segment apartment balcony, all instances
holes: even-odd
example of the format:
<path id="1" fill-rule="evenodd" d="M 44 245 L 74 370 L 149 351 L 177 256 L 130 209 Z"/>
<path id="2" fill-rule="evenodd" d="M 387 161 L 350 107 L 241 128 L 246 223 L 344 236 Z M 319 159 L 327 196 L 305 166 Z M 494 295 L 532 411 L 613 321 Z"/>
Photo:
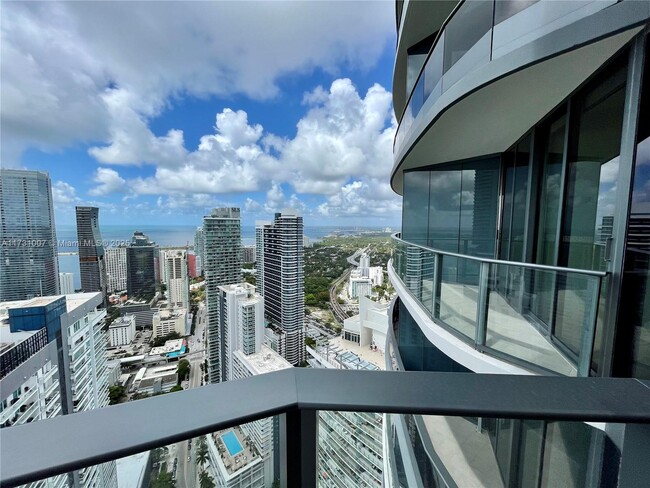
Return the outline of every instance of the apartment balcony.
<path id="1" fill-rule="evenodd" d="M 422 29 L 432 21 L 426 15 L 413 19 L 407 30 L 400 30 L 400 47 L 395 67 L 394 82 L 395 90 L 407 89 L 406 103 L 394 100 L 399 123 L 394 142 L 395 165 L 391 183 L 396 192 L 401 193 L 401 170 L 423 163 L 433 164 L 503 151 L 521 136 L 520 127 L 530 127 L 556 106 L 557 102 L 570 94 L 639 31 L 639 25 L 647 21 L 650 11 L 645 2 L 606 0 L 554 1 L 466 0 L 458 3 L 442 25 L 420 67 L 419 55 L 409 56 L 403 38 L 409 34 L 409 30 Z M 516 122 L 500 115 L 500 124 L 493 124 L 496 114 L 508 114 L 513 112 L 518 114 Z M 460 126 L 464 136 L 461 144 L 453 143 Z M 414 150 L 426 132 L 427 136 L 422 151 Z M 543 87 L 532 95 L 531 86 Z M 440 9 L 447 12 L 448 6 L 441 4 Z M 416 76 L 408 72 L 419 68 Z"/>
<path id="2" fill-rule="evenodd" d="M 617 447 L 616 485 L 622 487 L 639 487 L 650 475 L 650 470 L 645 459 L 650 440 L 650 384 L 630 379 L 546 377 L 444 373 L 425 373 L 312 370 L 294 368 L 288 370 L 61 417 L 2 430 L 0 452 L 1 486 L 15 486 L 75 470 L 79 470 L 126 456 L 275 415 L 281 417 L 282 485 L 290 487 L 313 487 L 317 484 L 318 410 L 325 410 L 437 416 L 473 416 L 486 418 L 539 419 L 561 423 L 573 421 L 620 423 Z M 386 486 L 429 486 L 418 482 L 417 463 L 408 448 L 403 448 L 398 460 L 385 441 L 384 452 L 384 475 Z M 168 411 L 184 411 L 186 415 L 176 417 L 173 422 L 151 422 L 151 418 L 163 417 Z"/>
<path id="3" fill-rule="evenodd" d="M 433 344 L 462 365 L 476 372 L 503 372 L 529 374 L 558 374 L 568 376 L 590 376 L 594 348 L 597 341 L 597 325 L 601 288 L 607 276 L 607 272 L 566 268 L 489 259 L 440 251 L 404 241 L 395 233 L 396 248 L 389 266 L 389 275 L 398 293 L 424 333 Z"/>

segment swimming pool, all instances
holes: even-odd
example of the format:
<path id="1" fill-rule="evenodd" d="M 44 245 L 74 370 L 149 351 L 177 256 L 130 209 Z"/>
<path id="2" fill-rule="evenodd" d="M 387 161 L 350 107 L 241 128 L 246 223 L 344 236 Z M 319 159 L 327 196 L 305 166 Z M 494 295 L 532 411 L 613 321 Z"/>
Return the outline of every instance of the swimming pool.
<path id="1" fill-rule="evenodd" d="M 244 450 L 240 443 L 238 439 L 233 431 L 230 431 L 223 435 L 222 434 L 222 439 L 227 448 L 229 452 L 230 456 L 234 456 L 238 454 Z"/>

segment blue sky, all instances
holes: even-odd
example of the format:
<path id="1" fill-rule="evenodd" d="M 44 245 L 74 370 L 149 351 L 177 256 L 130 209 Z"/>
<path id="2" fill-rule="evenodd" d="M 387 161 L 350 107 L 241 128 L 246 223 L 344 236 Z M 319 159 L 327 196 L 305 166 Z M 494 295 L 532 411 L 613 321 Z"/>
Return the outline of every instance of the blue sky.
<path id="1" fill-rule="evenodd" d="M 103 224 L 197 224 L 211 206 L 242 206 L 245 224 L 290 207 L 299 210 L 310 225 L 398 225 L 400 218 L 401 199 L 390 190 L 388 179 L 392 162 L 392 140 L 396 129 L 390 95 L 395 41 L 393 2 L 302 2 L 129 2 L 5 3 L 2 10 L 2 166 L 46 170 L 52 177 L 57 223 L 74 223 L 74 205 L 97 205 Z"/>

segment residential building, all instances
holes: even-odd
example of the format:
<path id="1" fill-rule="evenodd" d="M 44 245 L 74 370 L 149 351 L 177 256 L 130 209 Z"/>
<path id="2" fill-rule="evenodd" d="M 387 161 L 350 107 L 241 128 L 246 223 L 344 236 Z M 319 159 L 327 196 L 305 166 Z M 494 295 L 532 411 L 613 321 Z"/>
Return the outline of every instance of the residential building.
<path id="1" fill-rule="evenodd" d="M 203 226 L 203 231 L 205 259 L 203 264 L 205 280 L 207 318 L 206 333 L 208 364 L 207 370 L 210 383 L 217 383 L 228 379 L 222 376 L 223 369 L 222 360 L 224 362 L 221 323 L 220 294 L 219 287 L 224 285 L 240 283 L 242 263 L 240 208 L 214 208 L 210 215 L 204 217 Z"/>
<path id="2" fill-rule="evenodd" d="M 384 487 L 384 464 L 383 415 L 377 413 L 330 411 L 320 411 L 319 416 L 318 472 L 318 487 L 346 488 L 352 486 L 375 487 Z M 321 368 L 345 370 L 379 371 L 385 369 L 385 358 L 383 352 L 370 344 L 360 346 L 358 342 L 345 340 L 340 336 L 322 345 L 318 345 L 308 350 L 309 362 L 313 368 Z M 378 340 L 382 336 L 385 340 L 388 324 L 388 319 L 384 308 L 383 319 L 372 325 L 376 328 Z"/>
<path id="3" fill-rule="evenodd" d="M 283 356 L 293 365 L 298 365 L 305 361 L 304 336 L 304 261 L 303 238 L 303 219 L 291 211 L 276 214 L 273 222 L 269 224 L 259 223 L 256 232 L 257 252 L 263 254 L 262 260 L 258 259 L 257 268 L 257 276 L 262 276 L 262 282 L 265 312 L 265 318 L 283 330 L 286 346 Z"/>
<path id="4" fill-rule="evenodd" d="M 403 199 L 402 227 L 388 272 L 399 297 L 389 312 L 396 340 L 394 366 L 409 371 L 459 371 L 481 374 L 650 377 L 650 344 L 647 319 L 650 300 L 650 263 L 636 216 L 648 215 L 650 197 L 646 190 L 650 152 L 650 43 L 647 38 L 649 10 L 638 2 L 593 1 L 563 2 L 539 1 L 397 2 L 398 38 L 393 84 L 393 103 L 399 125 L 395 139 L 391 186 Z M 621 441 L 611 425 L 581 423 L 414 415 L 390 417 L 395 445 L 387 453 L 405 464 L 404 472 L 426 486 L 615 486 L 619 475 L 619 458 L 608 447 Z M 417 462 L 408 461 L 404 449 L 408 446 Z"/>
<path id="5" fill-rule="evenodd" d="M 169 307 L 179 307 L 189 310 L 189 286 L 188 255 L 186 250 L 182 249 L 175 249 L 161 251 L 161 260 L 163 264 L 164 274 L 164 281 L 167 287 L 166 295 L 168 300 Z"/>
<path id="6" fill-rule="evenodd" d="M 373 284 L 370 278 L 361 276 L 359 270 L 353 270 L 350 275 L 348 287 L 348 294 L 351 299 L 357 299 L 361 297 L 368 296 L 372 295 L 372 288 Z"/>
<path id="7" fill-rule="evenodd" d="M 127 290 L 129 297 L 133 298 L 140 297 L 148 298 L 154 296 L 156 289 L 156 284 L 158 253 L 158 248 L 154 242 L 141 232 L 135 231 L 130 244 L 126 249 L 127 273 Z"/>
<path id="8" fill-rule="evenodd" d="M 103 298 L 100 292 L 36 298 L 0 304 L 0 341 L 3 346 L 0 352 L 1 373 L 0 378 L 1 397 L 0 424 L 5 427 L 106 407 L 109 403 L 108 390 L 108 371 L 106 358 L 107 338 L 103 329 L 106 313 L 102 308 Z M 43 486 L 62 486 L 85 487 L 100 486 L 117 487 L 115 462 L 108 462 L 63 475 L 48 479 Z"/>
<path id="9" fill-rule="evenodd" d="M 100 291 L 105 297 L 107 292 L 107 279 L 105 263 L 104 248 L 99 227 L 99 208 L 95 207 L 80 207 L 75 207 L 80 269 L 81 287 L 82 291 L 87 292 Z"/>
<path id="10" fill-rule="evenodd" d="M 203 226 L 198 226 L 195 233 L 194 248 L 194 253 L 196 257 L 196 274 L 201 277 L 203 274 L 205 258 L 205 252 L 204 241 Z"/>
<path id="11" fill-rule="evenodd" d="M 132 342 L 135 335 L 135 325 L 136 319 L 134 315 L 127 315 L 119 317 L 112 322 L 109 327 L 109 342 L 111 347 L 116 347 L 129 344 Z"/>
<path id="12" fill-rule="evenodd" d="M 264 275 L 263 271 L 264 267 L 264 231 L 265 227 L 271 225 L 271 221 L 262 221 L 260 220 L 255 222 L 255 236 L 256 242 L 255 246 L 256 276 L 256 284 L 257 290 L 260 295 L 264 296 Z"/>
<path id="13" fill-rule="evenodd" d="M 246 263 L 254 263 L 256 259 L 256 247 L 257 246 L 254 245 L 250 246 L 244 246 L 242 249 L 243 262 Z"/>
<path id="14" fill-rule="evenodd" d="M 59 285 L 61 294 L 71 294 L 75 292 L 74 285 L 74 277 L 73 273 L 59 273 Z"/>
<path id="15" fill-rule="evenodd" d="M 59 293 L 59 281 L 57 255 L 57 247 L 50 175 L 44 172 L 7 169 L 0 169 L 0 266 L 0 301 L 21 300 L 34 297 L 55 295 Z"/>
<path id="16" fill-rule="evenodd" d="M 191 278 L 195 278 L 199 276 L 200 276 L 200 274 L 197 270 L 197 256 L 193 253 L 188 253 L 187 258 L 188 256 L 188 273 L 190 277 Z"/>
<path id="17" fill-rule="evenodd" d="M 256 448 L 263 460 L 264 466 L 264 487 L 271 487 L 274 481 L 280 477 L 278 471 L 279 461 L 278 457 L 277 417 L 268 417 L 257 421 L 242 425 L 241 429 L 251 441 Z M 234 351 L 232 357 L 232 379 L 240 379 L 290 368 L 293 366 L 276 352 L 264 345 L 260 345 L 251 353 L 246 353 L 241 350 Z"/>
<path id="18" fill-rule="evenodd" d="M 240 351 L 245 355 L 252 354 L 260 350 L 264 335 L 264 307 L 262 297 L 255 293 L 255 287 L 247 283 L 220 286 L 218 296 L 220 313 L 219 320 L 219 327 L 221 338 L 222 369 L 221 374 L 222 380 L 233 380 L 233 355 L 235 351 Z"/>
<path id="19" fill-rule="evenodd" d="M 371 281 L 373 286 L 382 286 L 384 281 L 384 271 L 382 266 L 376 266 L 372 267 L 369 267 L 368 270 L 369 277 Z"/>
<path id="20" fill-rule="evenodd" d="M 209 469 L 218 487 L 223 488 L 266 488 L 264 474 L 264 465 L 263 460 L 253 443 L 247 442 L 247 437 L 239 426 L 218 432 L 206 436 L 209 456 Z"/>
<path id="21" fill-rule="evenodd" d="M 153 338 L 165 336 L 176 331 L 181 336 L 187 335 L 187 309 L 177 308 L 179 309 L 161 309 L 153 314 L 152 320 L 153 334 Z"/>
<path id="22" fill-rule="evenodd" d="M 107 248 L 105 251 L 105 262 L 107 274 L 107 287 L 110 292 L 118 291 L 123 291 L 127 290 L 127 247 L 118 247 L 114 248 Z"/>
<path id="23" fill-rule="evenodd" d="M 305 235 L 303 235 L 303 248 L 307 248 L 312 247 L 313 244 L 312 243 L 309 237 Z"/>

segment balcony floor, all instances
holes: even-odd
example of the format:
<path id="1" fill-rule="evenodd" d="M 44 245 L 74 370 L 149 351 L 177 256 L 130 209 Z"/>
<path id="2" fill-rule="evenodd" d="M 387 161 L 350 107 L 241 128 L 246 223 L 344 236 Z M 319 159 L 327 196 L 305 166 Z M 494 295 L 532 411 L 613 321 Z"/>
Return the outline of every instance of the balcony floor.
<path id="1" fill-rule="evenodd" d="M 453 479 L 459 487 L 492 488 L 503 488 L 503 483 L 490 441 L 487 434 L 478 432 L 476 425 L 461 417 L 437 416 L 422 416 L 428 434 L 437 454 Z"/>
<path id="2" fill-rule="evenodd" d="M 577 372 L 576 367 L 540 331 L 530 320 L 518 313 L 497 291 L 490 292 L 486 345 L 494 350 L 531 363 L 567 376 L 576 376 Z M 478 295 L 476 286 L 441 283 L 440 318 L 451 327 L 473 341 L 475 337 L 475 326 Z M 430 284 L 423 289 L 423 302 L 427 303 L 427 296 L 431 297 Z"/>

